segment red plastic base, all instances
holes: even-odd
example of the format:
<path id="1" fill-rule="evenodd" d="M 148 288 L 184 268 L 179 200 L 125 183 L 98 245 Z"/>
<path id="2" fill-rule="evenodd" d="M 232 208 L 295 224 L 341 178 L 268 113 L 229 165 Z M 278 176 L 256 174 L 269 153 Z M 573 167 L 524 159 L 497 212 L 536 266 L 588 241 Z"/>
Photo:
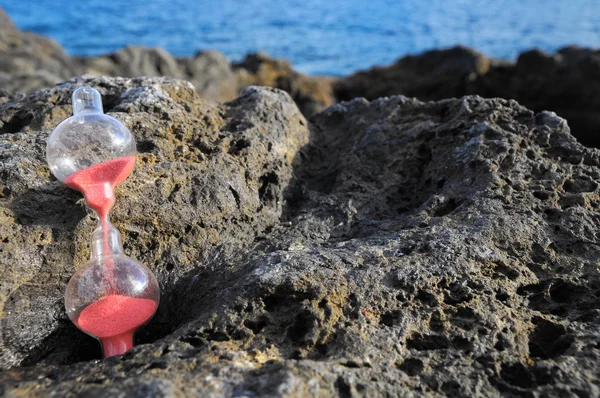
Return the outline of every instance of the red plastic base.
<path id="1" fill-rule="evenodd" d="M 134 332 L 130 331 L 120 335 L 116 336 L 102 338 L 100 339 L 103 349 L 104 357 L 107 358 L 112 356 L 124 354 L 127 351 L 133 348 L 133 340 Z"/>

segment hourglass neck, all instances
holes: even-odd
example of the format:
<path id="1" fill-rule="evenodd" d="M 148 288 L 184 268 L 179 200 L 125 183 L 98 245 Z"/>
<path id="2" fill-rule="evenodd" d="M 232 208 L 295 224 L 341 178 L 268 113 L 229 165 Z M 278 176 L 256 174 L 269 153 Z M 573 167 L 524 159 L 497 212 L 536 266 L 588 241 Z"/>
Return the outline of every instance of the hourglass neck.
<path id="1" fill-rule="evenodd" d="M 91 87 L 87 86 L 83 86 L 75 90 L 72 95 L 73 110 L 75 115 L 82 113 L 103 113 L 102 100 L 99 92 Z"/>
<path id="2" fill-rule="evenodd" d="M 107 218 L 100 220 L 99 227 L 93 232 L 91 240 L 91 258 L 107 256 L 119 255 L 123 253 L 121 233 L 113 226 Z"/>

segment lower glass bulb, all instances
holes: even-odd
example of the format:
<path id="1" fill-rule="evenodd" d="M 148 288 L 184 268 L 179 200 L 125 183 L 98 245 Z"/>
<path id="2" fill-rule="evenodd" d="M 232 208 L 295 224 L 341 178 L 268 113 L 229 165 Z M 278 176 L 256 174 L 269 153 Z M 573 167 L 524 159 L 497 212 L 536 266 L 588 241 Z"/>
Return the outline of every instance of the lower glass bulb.
<path id="1" fill-rule="evenodd" d="M 107 220 L 92 234 L 92 255 L 90 260 L 72 276 L 68 284 L 65 295 L 65 304 L 68 316 L 79 329 L 101 341 L 105 357 L 122 354 L 133 347 L 133 337 L 136 330 L 150 320 L 156 311 L 159 301 L 159 287 L 155 276 L 148 268 L 139 262 L 123 254 L 120 234 Z"/>

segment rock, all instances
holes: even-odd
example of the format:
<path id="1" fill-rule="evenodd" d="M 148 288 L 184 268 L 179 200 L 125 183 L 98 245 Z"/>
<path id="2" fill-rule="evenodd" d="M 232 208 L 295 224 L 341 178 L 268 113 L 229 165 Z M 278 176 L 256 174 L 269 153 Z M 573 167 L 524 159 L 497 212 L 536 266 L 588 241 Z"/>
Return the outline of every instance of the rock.
<path id="1" fill-rule="evenodd" d="M 399 94 L 416 97 L 423 100 L 436 100 L 474 94 L 491 98 L 496 97 L 513 99 L 535 111 L 551 110 L 568 120 L 574 135 L 586 146 L 600 147 L 600 138 L 596 132 L 600 130 L 600 117 L 597 111 L 600 106 L 600 51 L 574 47 L 567 47 L 554 54 L 547 54 L 539 50 L 533 50 L 522 53 L 516 63 L 489 59 L 476 51 L 461 47 L 445 50 L 436 50 L 413 56 L 408 56 L 387 67 L 377 67 L 342 78 L 333 85 L 337 100 L 346 100 L 356 97 L 365 97 L 369 99 Z"/>
<path id="2" fill-rule="evenodd" d="M 16 27 L 13 22 L 3 9 L 3 8 L 0 7 L 0 29 L 16 29 Z"/>
<path id="3" fill-rule="evenodd" d="M 429 51 L 419 55 L 409 55 L 386 67 L 375 67 L 367 71 L 358 72 L 345 78 L 339 80 L 334 86 L 335 95 L 338 100 L 350 100 L 356 97 L 363 97 L 371 99 L 397 94 L 401 94 L 426 100 L 436 100 L 446 98 L 459 97 L 464 95 L 467 82 L 488 71 L 490 66 L 490 60 L 479 52 L 461 46 L 448 49 Z"/>
<path id="4" fill-rule="evenodd" d="M 123 231 L 126 248 L 136 257 L 153 268 L 159 277 L 165 294 L 163 302 L 178 301 L 178 287 L 170 297 L 167 291 L 174 288 L 180 277 L 204 264 L 208 270 L 250 244 L 279 222 L 281 204 L 279 192 L 291 177 L 291 162 L 295 152 L 309 139 L 306 122 L 289 97 L 281 91 L 249 88 L 233 103 L 223 106 L 199 100 L 190 83 L 175 80 L 143 78 L 131 79 L 85 78 L 31 94 L 23 99 L 4 103 L 0 110 L 2 201 L 1 243 L 3 274 L 0 291 L 0 309 L 5 316 L 2 320 L 2 347 L 0 361 L 3 368 L 36 362 L 47 356 L 58 362 L 70 357 L 78 358 L 72 350 L 45 344 L 44 338 L 67 346 L 69 341 L 88 340 L 71 327 L 64 317 L 62 299 L 64 284 L 76 267 L 84 263 L 89 255 L 88 239 L 97 222 L 85 214 L 79 194 L 52 180 L 44 158 L 44 143 L 50 130 L 70 113 L 70 96 L 75 87 L 85 84 L 93 85 L 104 95 L 104 108 L 125 123 L 135 134 L 140 154 L 139 165 L 132 178 L 123 184 L 112 221 Z M 157 317 L 157 326 L 165 333 L 174 326 L 170 319 L 177 316 L 172 309 Z M 182 320 L 190 315 L 186 309 L 180 313 Z"/>
<path id="5" fill-rule="evenodd" d="M 199 97 L 213 101 L 228 101 L 236 98 L 240 90 L 253 85 L 264 85 L 280 88 L 290 93 L 304 114 L 308 116 L 332 104 L 334 99 L 329 78 L 313 78 L 297 73 L 287 61 L 274 59 L 262 54 L 249 55 L 244 62 L 232 66 L 224 55 L 215 51 L 202 51 L 191 58 L 181 58 L 177 59 L 161 48 L 148 48 L 137 46 L 128 46 L 111 54 L 92 57 L 71 57 L 55 42 L 42 36 L 20 31 L 11 23 L 1 23 L 4 19 L 11 22 L 3 11 L 0 15 L 0 88 L 11 93 L 27 93 L 51 86 L 72 77 L 80 75 L 136 77 L 137 76 L 163 76 L 188 80 L 194 84 Z"/>
<path id="6" fill-rule="evenodd" d="M 31 92 L 37 90 L 41 87 L 50 87 L 60 82 L 64 79 L 57 76 L 43 69 L 37 71 L 22 73 L 9 74 L 9 73 L 0 72 L 0 87 L 7 93 Z"/>
<path id="7" fill-rule="evenodd" d="M 53 40 L 33 33 L 19 31 L 10 25 L 0 24 L 0 73 L 21 76 L 29 74 L 36 75 L 45 74 L 51 76 L 54 82 L 68 78 L 76 74 L 75 70 L 71 64 L 70 58 L 64 51 L 60 45 Z M 2 85 L 1 88 L 10 90 L 16 92 L 21 91 L 18 87 Z M 42 87 L 36 87 L 37 90 Z"/>
<path id="8" fill-rule="evenodd" d="M 160 48 L 149 48 L 137 46 L 128 46 L 112 54 L 105 56 L 85 58 L 79 58 L 87 72 L 94 75 L 110 74 L 108 75 L 118 74 L 125 77 L 146 76 L 153 76 L 182 77 L 181 71 L 174 57 L 164 50 Z"/>
<path id="9" fill-rule="evenodd" d="M 600 151 L 581 146 L 570 134 L 566 122 L 549 111 L 535 114 L 514 101 L 473 97 L 425 103 L 399 96 L 370 101 L 359 99 L 332 106 L 306 122 L 287 94 L 277 89 L 249 88 L 237 100 L 221 105 L 199 100 L 188 83 L 167 79 L 84 78 L 32 94 L 0 99 L 0 175 L 4 184 L 0 200 L 1 299 L 3 303 L 1 361 L 0 381 L 5 395 L 186 396 L 593 396 L 600 394 L 598 375 L 600 287 L 597 207 L 600 202 Z M 61 295 L 70 274 L 87 256 L 87 239 L 96 221 L 84 210 L 78 194 L 52 180 L 43 160 L 44 141 L 52 127 L 69 114 L 69 93 L 83 82 L 102 90 L 111 114 L 133 129 L 141 152 L 135 173 L 119 190 L 114 222 L 124 234 L 126 250 L 157 272 L 164 297 L 156 318 L 139 334 L 140 345 L 121 357 L 92 362 L 99 352 L 95 343 L 66 320 Z"/>
<path id="10" fill-rule="evenodd" d="M 310 77 L 296 72 L 287 60 L 272 58 L 261 52 L 247 56 L 241 63 L 233 64 L 238 76 L 241 87 L 256 85 L 275 87 L 284 90 L 290 94 L 305 115 L 309 116 L 332 104 L 334 99 L 331 87 L 332 79 L 323 77 L 319 78 Z"/>
<path id="11" fill-rule="evenodd" d="M 201 51 L 192 58 L 174 58 L 167 52 L 159 48 L 152 49 L 134 46 L 129 46 L 113 54 L 97 57 L 79 57 L 78 61 L 85 72 L 94 75 L 121 76 L 131 77 L 140 76 L 164 76 L 187 79 L 192 83 L 202 98 L 214 101 L 226 101 L 234 99 L 240 90 L 253 85 L 276 87 L 288 91 L 305 115 L 309 116 L 333 103 L 333 96 L 330 83 L 324 78 L 313 78 L 300 74 L 293 69 L 290 63 L 284 60 L 271 58 L 261 53 L 249 55 L 243 62 L 232 65 L 223 54 L 216 51 Z"/>
<path id="12" fill-rule="evenodd" d="M 224 54 L 216 51 L 201 51 L 192 58 L 186 58 L 178 59 L 183 68 L 185 78 L 193 83 L 197 91 L 202 93 L 202 97 L 214 101 L 227 101 L 236 97 L 240 89 L 247 87 L 240 87 L 237 78 L 232 69 L 231 64 L 227 59 Z"/>
<path id="13" fill-rule="evenodd" d="M 562 57 L 558 54 L 550 55 L 538 49 L 534 49 L 520 54 L 518 57 L 515 68 L 518 73 L 535 75 L 541 73 L 552 73 L 557 68 L 558 64 L 562 61 Z M 512 64 L 506 64 L 510 66 Z"/>
<path id="14" fill-rule="evenodd" d="M 516 64 L 508 67 L 491 68 L 489 72 L 475 80 L 465 93 L 477 93 L 484 96 L 493 97 L 514 98 L 524 105 L 536 111 L 551 110 L 568 120 L 574 135 L 586 146 L 600 147 L 600 138 L 597 133 L 600 129 L 600 116 L 597 111 L 600 106 L 600 50 L 595 50 L 567 47 L 552 55 L 535 50 L 521 54 Z"/>

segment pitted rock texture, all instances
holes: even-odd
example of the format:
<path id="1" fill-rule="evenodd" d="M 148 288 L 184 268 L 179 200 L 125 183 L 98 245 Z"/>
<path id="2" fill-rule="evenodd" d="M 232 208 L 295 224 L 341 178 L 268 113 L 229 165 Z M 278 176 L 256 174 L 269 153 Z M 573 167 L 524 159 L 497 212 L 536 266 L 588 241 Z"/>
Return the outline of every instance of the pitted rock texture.
<path id="1" fill-rule="evenodd" d="M 0 139 L 2 287 L 2 367 L 11 369 L 0 374 L 3 393 L 7 396 L 331 396 L 598 396 L 600 288 L 598 223 L 600 151 L 582 146 L 570 135 L 566 121 L 549 112 L 535 114 L 513 101 L 473 97 L 425 103 L 399 96 L 369 101 L 359 99 L 330 107 L 306 122 L 287 94 L 274 89 L 250 88 L 233 102 L 219 105 L 199 100 L 188 83 L 165 79 L 97 79 L 75 81 L 24 97 L 2 98 Z M 60 298 L 71 272 L 87 256 L 86 239 L 96 222 L 83 208 L 79 196 L 51 179 L 43 159 L 44 141 L 53 126 L 69 114 L 69 93 L 82 83 L 94 85 L 108 100 L 107 110 L 133 130 L 142 152 L 135 172 L 120 189 L 114 222 L 124 234 L 127 252 L 139 258 L 158 274 L 164 298 L 156 318 L 137 336 L 142 344 L 120 357 L 97 361 L 98 345 L 68 322 Z"/>
<path id="2" fill-rule="evenodd" d="M 71 336 L 63 333 L 62 302 L 64 283 L 76 267 L 88 260 L 90 235 L 98 222 L 86 216 L 78 193 L 53 180 L 44 158 L 44 144 L 53 127 L 70 113 L 70 95 L 75 87 L 86 84 L 96 87 L 105 97 L 105 110 L 117 117 L 131 129 L 138 143 L 138 166 L 131 177 L 119 187 L 117 203 L 112 219 L 124 236 L 126 250 L 146 264 L 152 265 L 161 282 L 162 291 L 174 290 L 162 297 L 166 308 L 178 300 L 179 289 L 172 289 L 188 271 L 197 272 L 199 263 L 211 268 L 215 261 L 225 261 L 277 223 L 281 212 L 280 192 L 291 178 L 291 163 L 296 151 L 308 141 L 307 123 L 289 97 L 284 92 L 265 89 L 248 89 L 235 101 L 225 107 L 200 100 L 188 82 L 165 79 L 97 79 L 79 80 L 32 94 L 24 99 L 5 103 L 0 111 L 2 145 L 0 173 L 3 182 L 2 201 L 2 263 L 4 276 L 0 293 L 0 308 L 5 316 L 2 320 L 2 367 L 34 362 L 47 355 L 72 356 L 70 352 L 49 352 L 44 348 L 43 339 L 65 343 Z M 168 310 L 161 316 L 159 311 L 157 325 L 164 324 L 167 330 L 173 327 L 175 312 Z M 50 294 L 39 294 L 40 286 L 53 286 Z"/>
<path id="3" fill-rule="evenodd" d="M 405 56 L 389 66 L 378 66 L 366 71 L 361 71 L 334 82 L 334 93 L 338 100 L 350 100 L 356 97 L 363 97 L 370 99 L 399 94 L 416 97 L 422 100 L 436 100 L 474 94 L 486 97 L 497 97 L 516 100 L 521 104 L 537 112 L 550 110 L 567 119 L 574 135 L 586 146 L 600 147 L 600 140 L 597 133 L 600 129 L 600 117 L 597 112 L 600 106 L 600 53 L 598 49 L 581 48 L 572 46 L 563 48 L 551 55 L 537 49 L 521 53 L 516 62 L 491 59 L 472 49 L 460 47 L 428 51 L 421 54 Z"/>

